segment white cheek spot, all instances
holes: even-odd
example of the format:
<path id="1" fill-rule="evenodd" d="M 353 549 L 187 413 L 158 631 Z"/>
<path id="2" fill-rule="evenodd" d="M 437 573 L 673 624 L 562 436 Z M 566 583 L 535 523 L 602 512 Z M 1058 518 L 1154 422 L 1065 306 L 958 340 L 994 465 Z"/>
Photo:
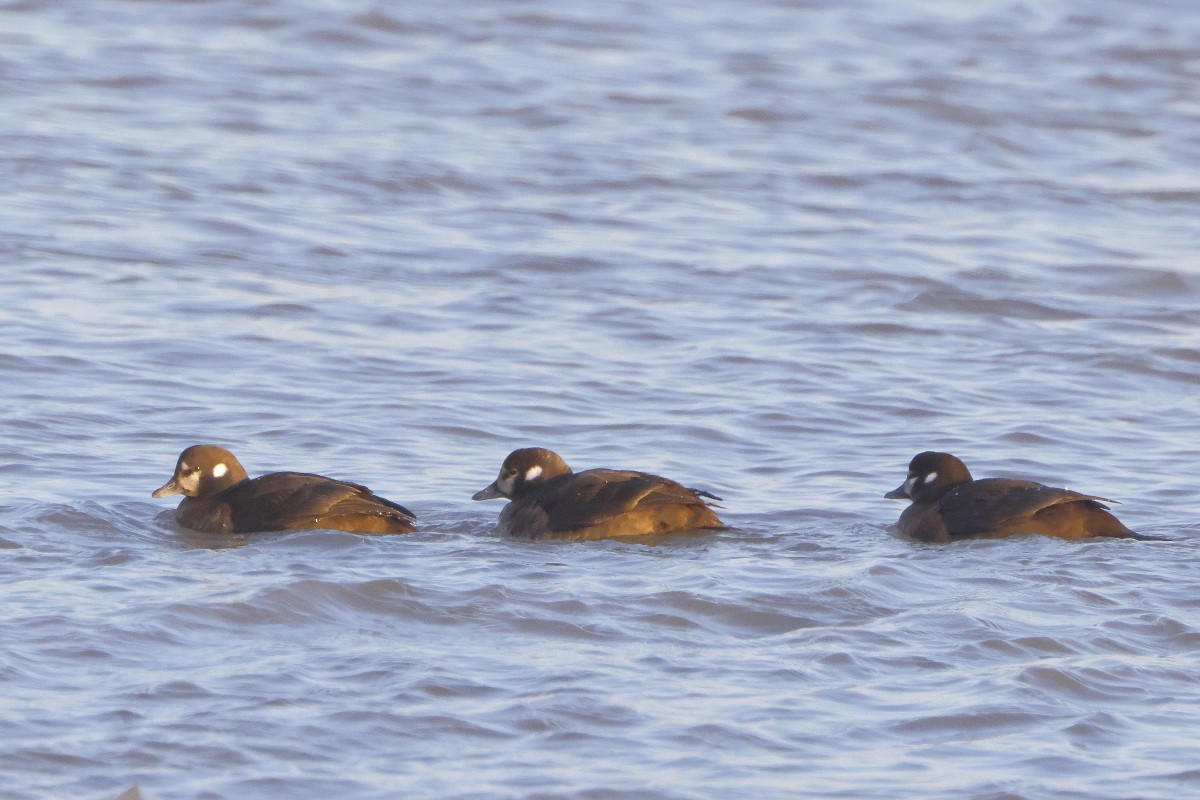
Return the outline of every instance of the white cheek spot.
<path id="1" fill-rule="evenodd" d="M 219 463 L 215 465 L 212 471 L 212 475 L 217 478 L 224 476 L 228 471 L 227 465 L 223 463 Z"/>
<path id="2" fill-rule="evenodd" d="M 935 482 L 938 476 L 938 472 L 931 472 L 923 478 L 923 483 L 931 483 Z"/>
<path id="3" fill-rule="evenodd" d="M 189 465 L 185 462 L 180 461 L 178 467 L 181 472 L 185 472 L 190 471 Z"/>
<path id="4" fill-rule="evenodd" d="M 524 478 L 527 481 L 532 481 L 543 473 L 543 467 L 535 465 L 526 471 Z"/>
<path id="5" fill-rule="evenodd" d="M 905 494 L 911 496 L 911 492 L 914 486 L 918 480 L 918 476 L 912 476 L 907 479 L 903 485 L 903 489 Z"/>
<path id="6" fill-rule="evenodd" d="M 496 485 L 500 492 L 506 496 L 510 496 L 513 484 L 514 474 L 507 474 L 503 473 L 496 479 Z"/>
<path id="7" fill-rule="evenodd" d="M 187 473 L 180 478 L 178 482 L 180 486 L 189 492 L 193 492 L 199 487 L 199 475 L 198 471 L 193 471 Z"/>

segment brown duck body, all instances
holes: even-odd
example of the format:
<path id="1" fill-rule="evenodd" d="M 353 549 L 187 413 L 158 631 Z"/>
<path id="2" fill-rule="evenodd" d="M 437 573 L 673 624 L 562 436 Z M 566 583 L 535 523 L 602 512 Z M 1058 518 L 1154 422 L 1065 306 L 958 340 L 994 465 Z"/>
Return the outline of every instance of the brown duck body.
<path id="1" fill-rule="evenodd" d="M 506 496 L 512 501 L 501 511 L 498 526 L 504 535 L 531 539 L 550 538 L 581 541 L 609 538 L 648 537 L 695 529 L 723 527 L 723 523 L 704 499 L 707 495 L 665 478 L 642 472 L 607 469 L 593 469 L 575 473 L 555 454 L 540 447 L 514 451 L 506 460 L 499 476 L 493 484 L 475 495 L 475 500 Z"/>
<path id="2" fill-rule="evenodd" d="M 204 533 L 242 533 L 302 529 L 334 529 L 352 532 L 387 534 L 413 532 L 415 516 L 405 507 L 377 495 L 364 486 L 309 473 L 277 472 L 250 479 L 230 452 L 211 446 L 194 446 L 181 453 L 174 478 L 153 494 L 158 497 L 174 494 L 186 495 L 176 511 L 177 522 L 184 527 Z"/>
<path id="3" fill-rule="evenodd" d="M 934 503 L 913 503 L 902 512 L 898 525 L 902 533 L 924 542 L 946 542 L 961 538 L 997 538 L 1018 534 L 1033 533 L 1071 540 L 1094 537 L 1138 537 L 1115 517 L 1101 498 L 1027 481 L 1003 479 L 980 479 L 956 486 Z"/>
<path id="4" fill-rule="evenodd" d="M 701 528 L 721 527 L 723 523 L 697 493 L 669 479 L 641 472 L 606 469 L 593 469 L 552 478 L 539 487 L 515 499 L 502 510 L 498 523 L 501 531 L 509 535 L 533 538 L 551 537 L 578 540 L 658 534 Z"/>
<path id="5" fill-rule="evenodd" d="M 309 473 L 279 472 L 244 480 L 212 496 L 183 498 L 175 516 L 182 526 L 206 533 L 238 533 L 300 529 L 333 529 L 364 533 L 408 533 L 413 531 L 414 516 L 404 507 L 376 495 L 363 486 Z"/>
<path id="6" fill-rule="evenodd" d="M 948 454 L 928 452 L 915 456 L 910 465 L 908 479 L 899 487 L 885 496 L 892 498 L 908 498 L 913 501 L 902 513 L 897 525 L 902 534 L 924 542 L 939 543 L 969 538 L 997 538 L 1021 534 L 1037 534 L 1071 540 L 1094 537 L 1147 538 L 1129 529 L 1110 512 L 1107 499 L 1030 481 L 1007 479 L 973 479 L 962 461 Z"/>

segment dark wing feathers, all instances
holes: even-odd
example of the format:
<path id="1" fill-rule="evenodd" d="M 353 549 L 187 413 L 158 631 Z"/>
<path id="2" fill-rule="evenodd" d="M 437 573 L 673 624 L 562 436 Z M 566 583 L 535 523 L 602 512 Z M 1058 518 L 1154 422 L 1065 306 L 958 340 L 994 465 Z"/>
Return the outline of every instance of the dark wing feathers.
<path id="1" fill-rule="evenodd" d="M 374 494 L 364 486 L 306 473 L 272 473 L 231 487 L 225 498 L 233 510 L 235 526 L 241 530 L 275 530 L 288 528 L 303 522 L 317 520 L 323 517 L 359 514 L 381 516 L 413 522 L 415 517 L 407 508 Z"/>
<path id="2" fill-rule="evenodd" d="M 413 512 L 398 503 L 376 495 L 367 487 L 360 484 L 337 482 L 355 491 L 343 500 L 337 502 L 329 511 L 339 514 L 367 514 L 372 513 L 404 518 L 410 522 L 414 522 L 416 518 Z"/>
<path id="3" fill-rule="evenodd" d="M 953 489 L 942 498 L 938 506 L 947 530 L 951 535 L 968 535 L 986 532 L 1023 518 L 1029 518 L 1052 506 L 1078 502 L 1102 509 L 1108 508 L 1104 503 L 1113 501 L 1064 489 L 1047 486 L 1033 482 L 1007 479 L 983 479 L 970 482 L 959 489 Z"/>
<path id="4" fill-rule="evenodd" d="M 552 531 L 568 531 L 600 523 L 616 515 L 638 509 L 676 505 L 701 506 L 705 503 L 695 492 L 665 478 L 640 472 L 603 469 L 593 469 L 567 476 L 555 485 L 547 485 L 547 491 L 539 496 L 538 503 L 547 516 L 548 528 Z"/>

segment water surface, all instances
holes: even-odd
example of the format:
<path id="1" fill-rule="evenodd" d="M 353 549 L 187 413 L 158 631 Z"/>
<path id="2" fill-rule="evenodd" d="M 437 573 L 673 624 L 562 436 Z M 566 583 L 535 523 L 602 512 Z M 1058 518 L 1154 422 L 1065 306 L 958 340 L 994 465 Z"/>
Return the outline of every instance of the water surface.
<path id="1" fill-rule="evenodd" d="M 484 3 L 58 2 L 0 2 L 0 599 L 0 796 L 111 799 L 133 786 L 148 800 L 230 798 L 895 798 L 1179 798 L 1195 793 L 1200 614 L 1195 432 L 1200 411 L 1200 11 L 1185 1 L 1006 2 Z M 514 446 L 551 446 L 573 465 L 655 470 L 723 496 L 729 531 L 674 538 L 661 546 L 510 542 L 493 530 L 500 504 L 469 502 Z M 167 502 L 150 500 L 184 446 L 203 440 L 233 448 L 251 473 L 294 468 L 357 480 L 413 508 L 423 530 L 401 538 L 310 531 L 215 540 L 178 529 Z M 900 505 L 883 499 L 916 451 L 955 451 L 980 476 L 1021 476 L 1115 498 L 1123 522 L 1171 542 L 1012 540 L 919 546 L 894 535 Z"/>

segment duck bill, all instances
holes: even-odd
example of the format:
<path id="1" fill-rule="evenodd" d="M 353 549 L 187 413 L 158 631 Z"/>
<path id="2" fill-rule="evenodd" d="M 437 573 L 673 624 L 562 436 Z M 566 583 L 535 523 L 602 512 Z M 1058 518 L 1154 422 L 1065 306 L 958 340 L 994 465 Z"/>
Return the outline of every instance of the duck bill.
<path id="1" fill-rule="evenodd" d="M 911 499 L 907 491 L 907 481 L 883 496 L 887 499 Z"/>
<path id="2" fill-rule="evenodd" d="M 152 498 L 159 498 L 174 495 L 183 494 L 183 490 L 179 485 L 176 478 L 173 477 L 170 481 L 152 492 Z"/>
<path id="3" fill-rule="evenodd" d="M 493 483 L 473 495 L 472 499 L 476 501 L 500 498 L 504 497 L 494 481 Z"/>

